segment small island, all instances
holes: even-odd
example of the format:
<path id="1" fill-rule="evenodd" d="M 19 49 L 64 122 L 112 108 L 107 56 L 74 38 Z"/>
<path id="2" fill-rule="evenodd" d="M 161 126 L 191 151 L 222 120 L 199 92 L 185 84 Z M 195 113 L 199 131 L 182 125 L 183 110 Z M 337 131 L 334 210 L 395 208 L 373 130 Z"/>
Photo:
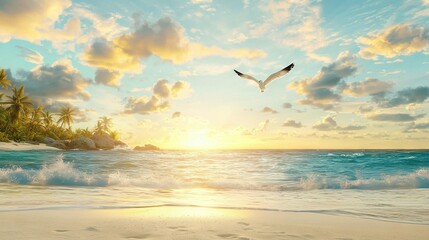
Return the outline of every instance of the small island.
<path id="1" fill-rule="evenodd" d="M 11 86 L 11 82 L 8 78 L 5 70 L 3 68 L 0 72 L 0 84 L 4 93 L 0 93 L 0 142 L 7 143 L 11 143 L 2 147 L 5 149 L 32 149 L 31 145 L 35 146 L 34 149 L 49 149 L 53 148 L 65 150 L 71 150 L 75 149 L 84 150 L 110 150 L 116 148 L 128 148 L 127 144 L 119 140 L 119 133 L 112 129 L 112 119 L 105 116 L 99 119 L 93 129 L 85 128 L 72 129 L 72 125 L 77 112 L 72 106 L 62 106 L 59 111 L 54 113 L 46 110 L 44 106 L 40 104 L 36 106 L 31 100 L 30 96 L 26 95 L 24 85 L 18 86 Z M 159 150 L 159 148 L 151 144 L 147 144 L 142 147 L 138 146 L 133 150 Z"/>
<path id="2" fill-rule="evenodd" d="M 160 150 L 160 148 L 151 144 L 146 144 L 143 146 L 137 146 L 133 149 L 136 151 L 155 151 Z"/>

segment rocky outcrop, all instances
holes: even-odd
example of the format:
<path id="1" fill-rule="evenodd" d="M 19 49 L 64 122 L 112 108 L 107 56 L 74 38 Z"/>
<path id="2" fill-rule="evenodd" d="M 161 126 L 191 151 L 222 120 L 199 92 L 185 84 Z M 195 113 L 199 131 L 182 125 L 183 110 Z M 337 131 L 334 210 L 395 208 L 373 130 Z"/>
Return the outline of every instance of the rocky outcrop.
<path id="1" fill-rule="evenodd" d="M 125 143 L 121 141 L 117 140 L 116 139 L 114 143 L 116 147 L 117 146 L 122 147 L 126 147 L 129 146 Z"/>
<path id="2" fill-rule="evenodd" d="M 56 140 L 52 138 L 48 137 L 45 137 L 43 142 L 47 145 L 50 146 L 56 142 Z"/>
<path id="3" fill-rule="evenodd" d="M 89 138 L 81 136 L 79 138 L 72 140 L 69 147 L 72 149 L 89 150 L 95 150 L 97 149 L 95 144 L 93 140 Z"/>
<path id="4" fill-rule="evenodd" d="M 121 141 L 113 139 L 109 135 L 105 134 L 101 134 L 99 135 L 95 135 L 91 138 L 81 136 L 76 139 L 70 140 L 56 140 L 52 138 L 46 137 L 43 142 L 48 146 L 55 147 L 61 149 L 68 150 L 72 149 L 87 150 L 94 150 L 99 149 L 108 150 L 112 149 L 117 146 L 124 147 L 128 145 Z"/>
<path id="5" fill-rule="evenodd" d="M 48 137 L 46 137 L 43 142 L 48 146 L 57 148 L 62 149 L 67 149 L 67 148 L 66 144 L 62 141 L 58 141 L 52 138 Z"/>
<path id="6" fill-rule="evenodd" d="M 139 151 L 147 151 L 160 150 L 160 148 L 156 146 L 150 144 L 146 144 L 143 146 L 136 146 L 134 149 L 134 150 Z"/>
<path id="7" fill-rule="evenodd" d="M 92 139 L 94 142 L 97 148 L 105 150 L 109 150 L 112 149 L 117 146 L 121 146 L 123 147 L 127 146 L 125 143 L 114 139 L 107 134 L 97 134 L 92 137 Z"/>

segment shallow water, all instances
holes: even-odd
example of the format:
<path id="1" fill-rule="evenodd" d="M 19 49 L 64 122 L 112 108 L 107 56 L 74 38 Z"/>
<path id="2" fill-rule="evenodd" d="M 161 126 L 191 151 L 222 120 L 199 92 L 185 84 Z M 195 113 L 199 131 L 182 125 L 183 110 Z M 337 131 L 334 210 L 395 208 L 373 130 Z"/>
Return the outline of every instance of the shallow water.
<path id="1" fill-rule="evenodd" d="M 232 208 L 246 208 L 273 211 L 300 211 L 378 219 L 382 220 L 425 224 L 429 224 L 429 151 L 278 151 L 262 150 L 224 151 L 177 151 L 139 152 L 124 150 L 115 151 L 24 151 L 20 152 L 10 151 L 0 152 L 0 211 L 9 211 L 54 208 L 111 208 L 144 207 L 160 205 L 190 205 Z"/>

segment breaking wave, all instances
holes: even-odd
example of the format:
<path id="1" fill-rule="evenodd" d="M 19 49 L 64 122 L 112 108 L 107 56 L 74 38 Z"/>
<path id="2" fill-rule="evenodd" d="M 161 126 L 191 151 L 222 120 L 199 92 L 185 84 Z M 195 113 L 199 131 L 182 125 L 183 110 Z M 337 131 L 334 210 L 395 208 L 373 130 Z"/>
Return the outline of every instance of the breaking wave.
<path id="1" fill-rule="evenodd" d="M 303 190 L 326 189 L 364 189 L 368 190 L 389 189 L 402 189 L 429 188 L 429 170 L 424 168 L 408 174 L 387 175 L 378 179 L 374 178 L 350 180 L 322 177 L 315 175 L 310 175 L 294 182 L 290 181 L 286 182 L 268 183 L 227 180 L 211 179 L 199 179 L 185 180 L 172 177 L 144 176 L 144 174 L 137 176 L 131 176 L 119 171 L 108 173 L 96 173 L 84 172 L 74 167 L 72 162 L 64 162 L 61 154 L 53 163 L 44 165 L 39 169 L 23 169 L 20 167 L 4 168 L 0 168 L 0 183 L 6 183 L 28 185 L 59 186 L 83 186 L 106 187 L 110 186 L 127 187 L 138 187 L 160 189 L 199 188 L 205 188 L 227 190 L 284 191 Z"/>

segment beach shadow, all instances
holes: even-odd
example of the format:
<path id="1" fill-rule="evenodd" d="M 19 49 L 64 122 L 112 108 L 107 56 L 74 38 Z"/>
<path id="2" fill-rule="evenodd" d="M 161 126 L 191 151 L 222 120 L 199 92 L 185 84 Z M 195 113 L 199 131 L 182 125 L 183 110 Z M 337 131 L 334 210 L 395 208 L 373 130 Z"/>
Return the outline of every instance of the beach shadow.
<path id="1" fill-rule="evenodd" d="M 97 228 L 93 227 L 88 227 L 84 230 L 88 231 L 97 232 L 99 231 Z"/>
<path id="2" fill-rule="evenodd" d="M 70 231 L 69 230 L 58 229 L 53 231 L 56 231 L 54 232 L 63 233 Z"/>
<path id="3" fill-rule="evenodd" d="M 216 236 L 223 238 L 235 238 L 239 237 L 235 234 L 223 233 L 224 234 L 219 234 Z"/>
<path id="4" fill-rule="evenodd" d="M 250 224 L 245 222 L 237 222 L 237 224 L 247 226 L 251 225 Z"/>
<path id="5" fill-rule="evenodd" d="M 149 237 L 153 235 L 150 234 L 139 234 L 141 235 L 137 235 L 125 237 L 127 239 L 144 239 Z"/>

